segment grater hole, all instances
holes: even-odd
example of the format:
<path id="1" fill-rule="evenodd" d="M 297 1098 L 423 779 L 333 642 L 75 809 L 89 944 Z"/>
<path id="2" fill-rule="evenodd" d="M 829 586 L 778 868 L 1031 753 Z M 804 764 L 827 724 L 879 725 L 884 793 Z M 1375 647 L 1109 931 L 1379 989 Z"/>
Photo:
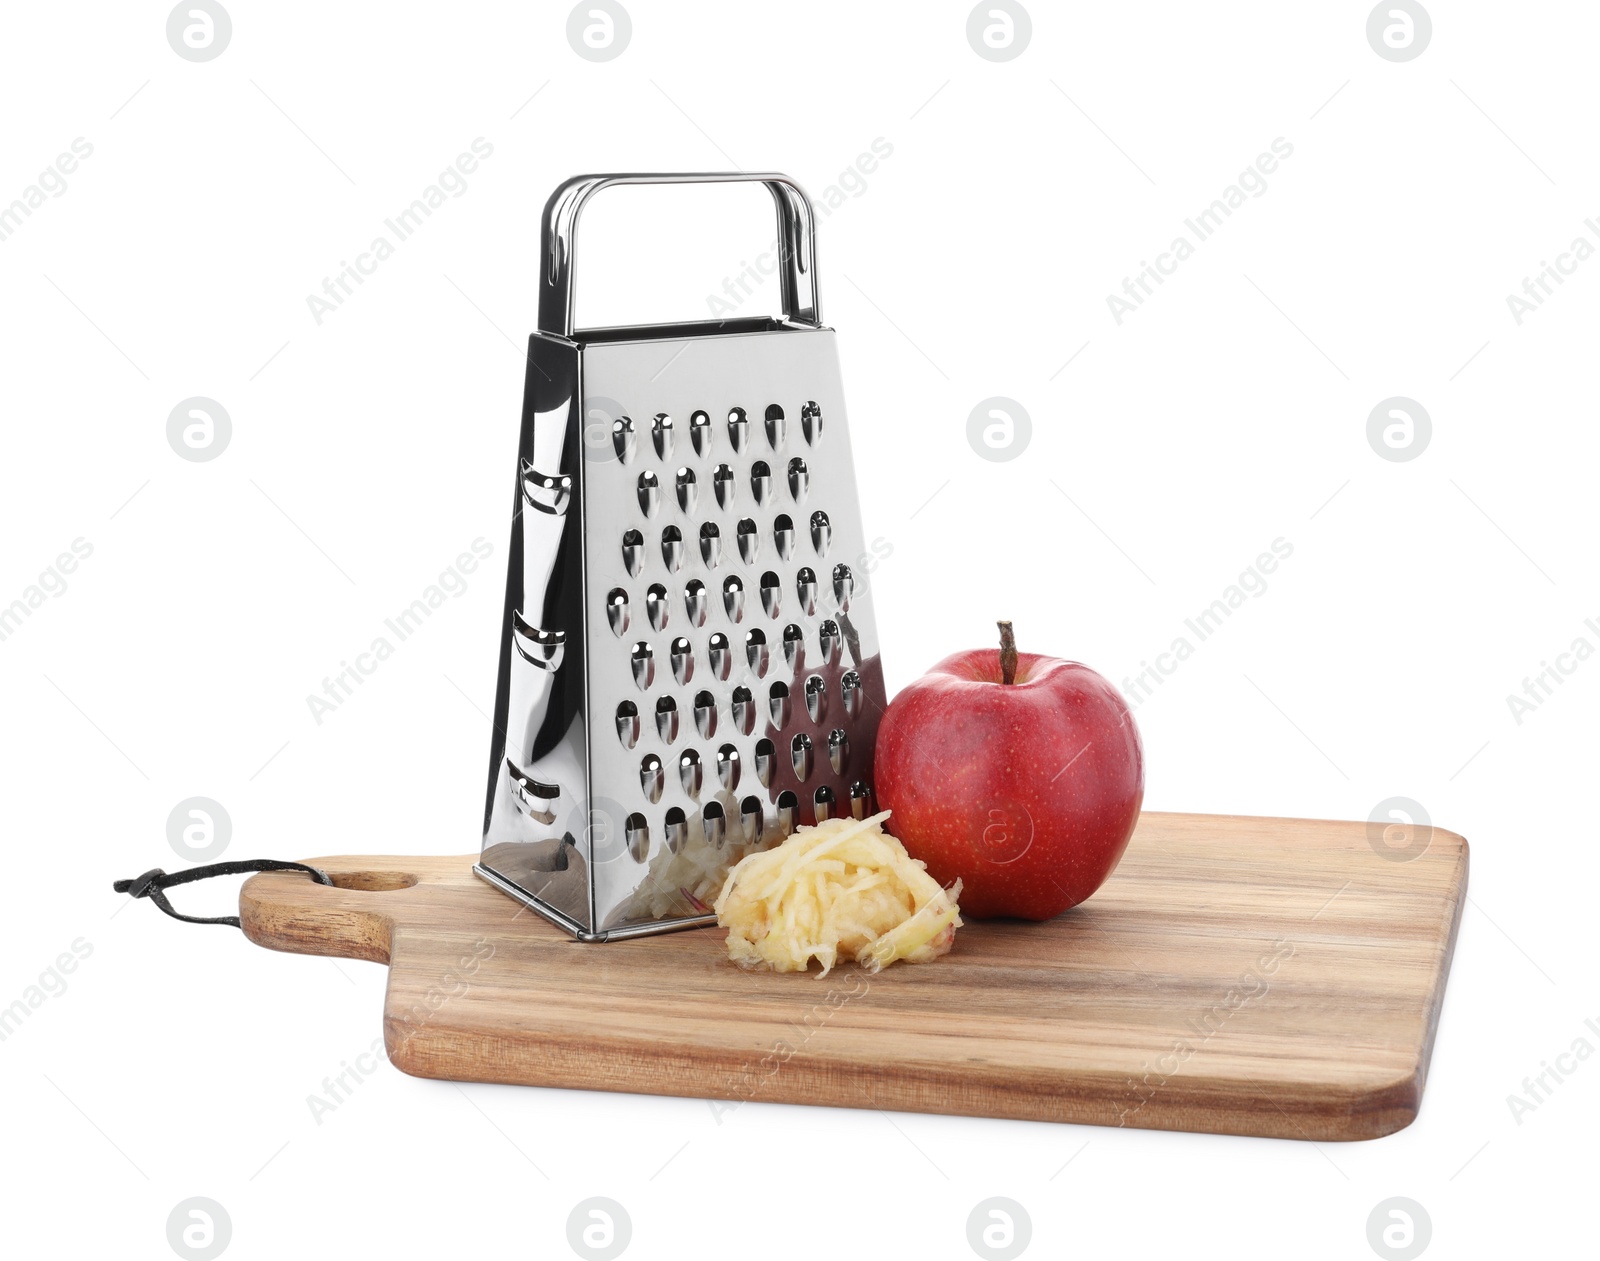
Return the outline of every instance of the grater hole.
<path id="1" fill-rule="evenodd" d="M 696 476 L 693 470 L 685 466 L 678 469 L 675 476 L 676 495 L 682 512 L 692 515 L 697 505 L 697 491 Z"/>
<path id="2" fill-rule="evenodd" d="M 684 549 L 681 529 L 676 526 L 668 526 L 663 530 L 661 538 L 661 547 L 663 560 L 670 572 L 676 572 L 681 569 L 684 557 Z"/>
<path id="3" fill-rule="evenodd" d="M 733 744 L 724 744 L 717 750 L 716 771 L 719 782 L 724 790 L 731 792 L 736 789 L 740 778 L 741 764 L 740 754 Z"/>
<path id="4" fill-rule="evenodd" d="M 835 775 L 843 775 L 847 770 L 849 758 L 849 742 L 848 733 L 842 728 L 835 728 L 828 735 L 828 751 L 829 761 Z"/>
<path id="5" fill-rule="evenodd" d="M 766 504 L 770 498 L 772 490 L 772 475 L 770 466 L 763 460 L 757 460 L 751 466 L 751 485 L 752 493 L 758 505 Z"/>
<path id="6" fill-rule="evenodd" d="M 702 787 L 703 773 L 700 756 L 696 750 L 690 748 L 680 755 L 678 765 L 681 787 L 690 798 L 698 798 Z"/>
<path id="7" fill-rule="evenodd" d="M 631 459 L 635 446 L 635 434 L 634 423 L 630 417 L 622 416 L 613 421 L 611 433 L 612 445 L 619 462 L 626 463 Z"/>
<path id="8" fill-rule="evenodd" d="M 739 553 L 745 564 L 754 564 L 759 551 L 759 534 L 756 522 L 750 518 L 743 518 L 737 523 L 736 530 Z"/>
<path id="9" fill-rule="evenodd" d="M 717 722 L 717 708 L 715 695 L 708 690 L 701 690 L 694 697 L 694 720 L 697 731 L 703 739 L 708 739 L 715 733 Z"/>
<path id="10" fill-rule="evenodd" d="M 649 832 L 648 823 L 643 814 L 635 812 L 628 815 L 625 824 L 626 843 L 630 856 L 637 862 L 643 862 L 647 859 L 649 850 Z"/>
<path id="11" fill-rule="evenodd" d="M 661 493 L 659 477 L 653 470 L 640 473 L 637 483 L 637 496 L 641 511 L 648 517 L 654 516 L 659 509 Z"/>
<path id="12" fill-rule="evenodd" d="M 778 828 L 780 835 L 787 836 L 794 830 L 798 806 L 798 797 L 792 790 L 785 790 L 777 797 L 776 810 Z"/>
<path id="13" fill-rule="evenodd" d="M 731 695 L 730 714 L 734 726 L 741 734 L 748 735 L 753 731 L 755 716 L 755 705 L 752 692 L 748 687 L 740 686 L 734 689 Z"/>
<path id="14" fill-rule="evenodd" d="M 772 726 L 780 730 L 788 725 L 792 711 L 790 690 L 786 682 L 776 681 L 769 686 L 769 715 Z"/>
<path id="15" fill-rule="evenodd" d="M 792 519 L 786 514 L 781 514 L 774 519 L 774 542 L 780 558 L 786 562 L 792 559 L 794 549 L 795 531 Z"/>
<path id="16" fill-rule="evenodd" d="M 646 593 L 646 605 L 647 617 L 653 629 L 659 632 L 665 628 L 669 620 L 668 595 L 666 588 L 660 583 L 650 585 Z"/>
<path id="17" fill-rule="evenodd" d="M 810 532 L 814 549 L 819 557 L 825 557 L 831 545 L 832 532 L 830 518 L 825 511 L 819 510 L 812 513 L 810 519 Z"/>
<path id="18" fill-rule="evenodd" d="M 654 681 L 654 670 L 653 649 L 647 641 L 638 641 L 631 650 L 631 659 L 633 675 L 637 686 L 642 690 L 648 691 Z"/>
<path id="19" fill-rule="evenodd" d="M 831 786 L 823 785 L 816 789 L 814 796 L 814 807 L 816 820 L 819 824 L 833 817 L 836 812 L 836 794 Z"/>
<path id="20" fill-rule="evenodd" d="M 821 652 L 822 665 L 834 664 L 838 656 L 841 642 L 841 635 L 838 623 L 832 619 L 825 619 L 819 627 L 819 644 Z"/>
<path id="21" fill-rule="evenodd" d="M 765 420 L 766 434 L 769 445 L 774 451 L 781 450 L 786 437 L 786 423 L 784 409 L 774 402 L 765 409 Z"/>
<path id="22" fill-rule="evenodd" d="M 767 615 L 772 618 L 777 618 L 781 611 L 781 579 L 777 573 L 769 570 L 762 574 L 760 581 L 761 600 Z"/>
<path id="23" fill-rule="evenodd" d="M 797 779 L 803 782 L 810 776 L 814 763 L 814 746 L 811 736 L 805 733 L 798 733 L 791 740 L 791 763 Z"/>
<path id="24" fill-rule="evenodd" d="M 742 620 L 744 612 L 744 585 L 742 579 L 735 575 L 730 575 L 723 583 L 723 598 L 725 611 L 729 620 L 736 623 Z"/>
<path id="25" fill-rule="evenodd" d="M 652 424 L 652 439 L 658 457 L 664 460 L 670 456 L 673 445 L 673 420 L 667 413 L 659 413 L 654 418 Z"/>
<path id="26" fill-rule="evenodd" d="M 764 632 L 759 629 L 752 629 L 746 633 L 746 657 L 749 668 L 759 677 L 763 677 L 767 671 L 769 660 L 767 641 Z"/>
<path id="27" fill-rule="evenodd" d="M 804 631 L 798 624 L 792 623 L 784 628 L 782 639 L 785 661 L 792 672 L 799 664 L 803 654 Z"/>
<path id="28" fill-rule="evenodd" d="M 727 422 L 731 448 L 737 453 L 745 449 L 748 443 L 748 418 L 743 408 L 734 407 L 728 412 Z"/>
<path id="29" fill-rule="evenodd" d="M 638 707 L 634 702 L 625 700 L 618 705 L 615 718 L 616 727 L 619 739 L 625 749 L 634 749 L 640 735 L 641 725 Z"/>
<path id="30" fill-rule="evenodd" d="M 763 808 L 761 799 L 751 794 L 740 801 L 740 818 L 744 840 L 748 845 L 757 842 L 761 836 L 763 820 Z"/>
<path id="31" fill-rule="evenodd" d="M 688 638 L 679 636 L 673 640 L 670 647 L 669 658 L 672 673 L 679 686 L 687 684 L 693 676 L 694 664 L 692 645 Z"/>
<path id="32" fill-rule="evenodd" d="M 726 816 L 724 808 L 719 801 L 707 802 L 702 811 L 702 819 L 706 842 L 712 847 L 718 849 L 722 848 L 726 835 Z"/>
<path id="33" fill-rule="evenodd" d="M 848 565 L 841 563 L 833 568 L 833 586 L 834 596 L 837 606 L 841 612 L 848 612 L 854 592 L 855 582 L 852 572 Z"/>
<path id="34" fill-rule="evenodd" d="M 864 694 L 862 681 L 859 674 L 854 670 L 846 671 L 841 680 L 841 695 L 846 714 L 852 718 L 860 714 Z"/>
<path id="35" fill-rule="evenodd" d="M 686 613 L 691 624 L 697 627 L 703 626 L 707 618 L 709 601 L 705 585 L 700 579 L 692 579 L 686 585 L 684 594 Z"/>
<path id="36" fill-rule="evenodd" d="M 802 612 L 807 616 L 815 615 L 817 605 L 818 581 L 814 570 L 809 567 L 803 567 L 797 572 L 796 579 L 797 593 Z"/>
<path id="37" fill-rule="evenodd" d="M 801 426 L 804 439 L 808 446 L 814 446 L 820 441 L 822 432 L 822 416 L 820 407 L 816 401 L 808 401 L 802 406 L 801 417 Z"/>
<path id="38" fill-rule="evenodd" d="M 719 680 L 725 680 L 729 678 L 732 668 L 732 658 L 730 642 L 725 634 L 718 632 L 712 635 L 708 642 L 708 662 L 714 676 Z"/>
<path id="39" fill-rule="evenodd" d="M 772 780 L 776 754 L 775 746 L 769 738 L 764 737 L 757 741 L 754 751 L 754 765 L 757 777 L 763 787 L 770 787 Z"/>
<path id="40" fill-rule="evenodd" d="M 723 463 L 717 466 L 713 473 L 712 478 L 715 496 L 719 507 L 725 510 L 732 504 L 735 492 L 735 475 L 730 465 Z"/>
<path id="41" fill-rule="evenodd" d="M 700 527 L 699 536 L 700 549 L 703 561 L 708 568 L 714 568 L 719 564 L 721 555 L 720 532 L 719 528 L 714 522 L 706 522 Z"/>
<path id="42" fill-rule="evenodd" d="M 655 708 L 655 717 L 658 734 L 663 743 L 672 744 L 678 736 L 680 717 L 675 699 L 670 696 L 663 696 L 657 700 Z"/>
<path id="43" fill-rule="evenodd" d="M 859 780 L 852 784 L 850 791 L 850 804 L 852 816 L 859 820 L 872 813 L 871 790 L 865 782 Z"/>
<path id="44" fill-rule="evenodd" d="M 540 823 L 549 824 L 555 821 L 555 800 L 561 796 L 560 785 L 541 782 L 520 769 L 509 756 L 503 763 L 509 780 L 514 806 L 521 813 Z"/>
<path id="45" fill-rule="evenodd" d="M 648 801 L 653 804 L 659 802 L 665 787 L 664 769 L 661 757 L 651 752 L 642 759 L 640 771 L 641 788 Z"/>
<path id="46" fill-rule="evenodd" d="M 691 441 L 696 454 L 702 456 L 707 455 L 711 447 L 711 421 L 708 413 L 702 410 L 695 410 L 689 420 Z"/>
<path id="47" fill-rule="evenodd" d="M 804 700 L 809 717 L 813 723 L 821 723 L 827 716 L 827 689 L 825 680 L 820 675 L 814 674 L 806 679 L 804 686 Z"/>
<path id="48" fill-rule="evenodd" d="M 687 822 L 685 813 L 680 807 L 671 807 L 666 812 L 664 817 L 666 842 L 670 853 L 677 854 L 687 838 Z"/>
<path id="49" fill-rule="evenodd" d="M 809 471 L 805 460 L 800 457 L 794 457 L 789 461 L 787 471 L 789 490 L 794 501 L 798 504 L 804 503 L 809 487 Z"/>
<path id="50" fill-rule="evenodd" d="M 615 587 L 606 596 L 606 608 L 608 621 L 614 634 L 621 638 L 626 632 L 630 623 L 629 600 L 627 592 L 622 587 Z"/>
<path id="51" fill-rule="evenodd" d="M 636 577 L 643 567 L 645 555 L 644 539 L 642 533 L 636 529 L 630 529 L 624 532 L 622 539 L 622 553 L 625 567 L 630 577 Z"/>

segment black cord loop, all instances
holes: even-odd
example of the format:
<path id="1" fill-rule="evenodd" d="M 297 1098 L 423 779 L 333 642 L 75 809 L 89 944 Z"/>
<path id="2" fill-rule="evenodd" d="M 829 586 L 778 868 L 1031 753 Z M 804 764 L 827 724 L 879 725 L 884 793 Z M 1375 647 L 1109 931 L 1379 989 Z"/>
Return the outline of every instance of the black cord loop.
<path id="1" fill-rule="evenodd" d="M 147 898 L 167 915 L 183 922 L 199 924 L 217 924 L 240 927 L 239 916 L 199 917 L 185 915 L 175 910 L 165 895 L 165 889 L 213 877 L 265 871 L 298 871 L 311 875 L 320 885 L 333 886 L 332 878 L 319 869 L 302 863 L 268 859 L 255 859 L 214 863 L 175 873 L 167 873 L 160 868 L 152 869 L 134 878 L 113 881 L 113 890 L 136 899 Z"/>

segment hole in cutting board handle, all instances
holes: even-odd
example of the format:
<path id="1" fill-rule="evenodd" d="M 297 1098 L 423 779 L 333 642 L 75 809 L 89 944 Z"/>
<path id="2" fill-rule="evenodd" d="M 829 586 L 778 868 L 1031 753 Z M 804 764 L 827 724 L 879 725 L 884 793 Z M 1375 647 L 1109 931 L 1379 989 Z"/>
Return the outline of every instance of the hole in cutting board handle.
<path id="1" fill-rule="evenodd" d="M 334 887 L 365 891 L 393 891 L 412 887 L 418 883 L 417 877 L 409 873 L 394 871 L 365 871 L 333 872 L 328 873 Z"/>

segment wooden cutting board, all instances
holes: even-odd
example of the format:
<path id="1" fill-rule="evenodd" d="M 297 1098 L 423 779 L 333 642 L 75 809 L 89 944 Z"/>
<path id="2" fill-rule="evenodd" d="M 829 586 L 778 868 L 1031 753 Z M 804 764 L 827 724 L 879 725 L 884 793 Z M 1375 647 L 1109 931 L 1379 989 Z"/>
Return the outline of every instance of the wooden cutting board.
<path id="1" fill-rule="evenodd" d="M 409 1074 L 435 1078 L 702 1097 L 726 1102 L 771 1101 L 1321 1140 L 1377 1138 L 1408 1125 L 1418 1112 L 1466 887 L 1469 850 L 1463 838 L 1435 827 L 1424 852 L 1407 862 L 1373 848 L 1366 823 L 1145 813 L 1116 873 L 1091 900 L 1049 923 L 968 922 L 950 955 L 932 965 L 896 965 L 873 977 L 850 966 L 826 976 L 743 972 L 726 961 L 720 929 L 598 944 L 579 944 L 471 874 L 474 856 L 313 858 L 337 883 L 332 889 L 288 872 L 254 875 L 240 893 L 241 926 L 252 941 L 274 949 L 389 963 L 383 1030 L 392 1063 Z"/>

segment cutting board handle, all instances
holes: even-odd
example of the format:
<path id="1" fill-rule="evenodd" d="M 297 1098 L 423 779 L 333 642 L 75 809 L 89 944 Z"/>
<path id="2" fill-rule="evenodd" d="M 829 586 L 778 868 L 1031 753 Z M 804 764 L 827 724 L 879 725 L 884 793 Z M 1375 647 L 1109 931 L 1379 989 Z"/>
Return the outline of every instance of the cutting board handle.
<path id="1" fill-rule="evenodd" d="M 312 883 L 295 874 L 271 872 L 255 875 L 242 886 L 239 897 L 239 926 L 250 940 L 269 949 L 389 963 L 394 926 L 414 902 L 407 892 L 431 881 L 423 866 L 438 860 L 421 860 L 416 871 L 393 865 L 397 860 L 383 858 L 384 867 L 363 865 L 362 858 L 308 859 L 308 864 L 328 873 L 332 887 Z"/>

